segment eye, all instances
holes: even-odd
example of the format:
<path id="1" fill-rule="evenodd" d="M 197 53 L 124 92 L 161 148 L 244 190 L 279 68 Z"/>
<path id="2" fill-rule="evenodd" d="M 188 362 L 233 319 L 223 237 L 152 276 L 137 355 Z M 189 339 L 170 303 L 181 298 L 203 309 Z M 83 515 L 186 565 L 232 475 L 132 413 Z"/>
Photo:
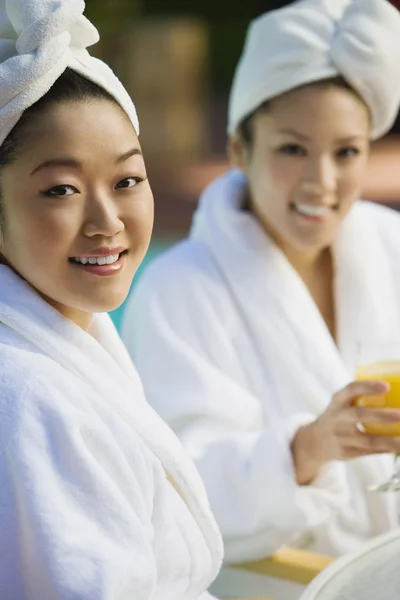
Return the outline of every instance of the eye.
<path id="1" fill-rule="evenodd" d="M 356 156 L 360 154 L 360 150 L 358 148 L 354 147 L 346 147 L 338 150 L 337 155 L 340 158 L 351 158 Z"/>
<path id="2" fill-rule="evenodd" d="M 128 177 L 123 179 L 116 184 L 115 189 L 127 189 L 135 187 L 137 184 L 143 181 L 143 178 L 139 177 Z"/>
<path id="3" fill-rule="evenodd" d="M 52 197 L 67 197 L 71 196 L 76 193 L 80 193 L 79 192 L 74 186 L 66 185 L 57 185 L 41 193 L 45 196 Z"/>
<path id="4" fill-rule="evenodd" d="M 281 146 L 279 150 L 281 154 L 282 153 L 286 155 L 293 156 L 303 156 L 306 154 L 306 150 L 301 146 L 297 144 L 286 144 L 282 146 Z"/>

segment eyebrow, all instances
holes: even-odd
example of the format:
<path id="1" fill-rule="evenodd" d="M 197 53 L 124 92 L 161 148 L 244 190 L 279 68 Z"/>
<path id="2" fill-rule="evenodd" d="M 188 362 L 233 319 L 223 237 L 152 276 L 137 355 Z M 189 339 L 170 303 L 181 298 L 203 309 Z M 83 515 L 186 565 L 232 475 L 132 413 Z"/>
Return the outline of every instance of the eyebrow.
<path id="1" fill-rule="evenodd" d="M 51 167 L 68 167 L 77 169 L 81 169 L 82 165 L 78 160 L 71 157 L 58 157 L 50 159 L 41 163 L 32 171 L 31 176 L 41 170 Z M 134 155 L 138 155 L 142 156 L 142 152 L 139 147 L 135 147 L 118 156 L 115 160 L 115 164 L 119 164 L 126 161 Z"/>
<path id="2" fill-rule="evenodd" d="M 279 134 L 287 135 L 290 135 L 299 139 L 305 140 L 306 141 L 310 139 L 305 135 L 293 129 L 287 128 L 284 129 L 277 130 Z"/>
<path id="3" fill-rule="evenodd" d="M 117 164 L 119 164 L 127 160 L 133 156 L 137 155 L 142 156 L 142 152 L 139 147 L 135 147 L 122 154 L 118 157 L 117 158 L 115 162 Z"/>
<path id="4" fill-rule="evenodd" d="M 309 137 L 293 129 L 287 128 L 278 130 L 278 134 L 290 135 L 304 141 L 309 141 L 310 139 Z M 338 139 L 337 142 L 340 143 L 348 143 L 363 139 L 364 136 L 361 134 L 353 135 Z"/>

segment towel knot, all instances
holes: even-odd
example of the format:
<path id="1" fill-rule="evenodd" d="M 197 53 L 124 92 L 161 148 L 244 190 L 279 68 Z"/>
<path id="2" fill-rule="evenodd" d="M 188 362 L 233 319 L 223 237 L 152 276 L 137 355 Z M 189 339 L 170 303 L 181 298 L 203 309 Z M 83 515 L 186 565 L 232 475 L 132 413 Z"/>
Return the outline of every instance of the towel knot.
<path id="1" fill-rule="evenodd" d="M 308 83 L 340 76 L 344 77 L 363 99 L 370 110 L 372 126 L 371 138 L 378 138 L 389 130 L 397 115 L 400 99 L 400 12 L 386 0 L 300 0 L 285 7 L 260 16 L 249 27 L 243 52 L 236 70 L 230 96 L 228 132 L 232 134 L 240 122 L 265 101 Z"/>
<path id="2" fill-rule="evenodd" d="M 22 113 L 44 95 L 65 70 L 68 67 L 107 90 L 118 102 L 127 114 L 138 135 L 139 127 L 136 111 L 132 101 L 121 83 L 108 66 L 88 53 L 87 48 L 100 40 L 97 30 L 83 14 L 85 7 L 85 0 L 0 0 L 0 145 L 15 125 Z"/>
<path id="3" fill-rule="evenodd" d="M 83 15 L 85 4 L 83 0 L 71 0 L 67 3 L 63 0 L 43 0 L 39 2 L 30 0 L 5 0 L 0 16 L 1 23 L 0 32 L 0 42 L 6 42 L 8 46 L 12 46 L 12 40 L 15 40 L 15 50 L 20 55 L 30 54 L 46 46 L 53 46 L 57 51 L 52 60 L 57 60 L 58 56 L 67 49 L 83 49 L 96 43 L 100 39 L 97 30 Z"/>
<path id="4" fill-rule="evenodd" d="M 381 0 L 358 0 L 349 3 L 345 9 L 342 17 L 337 24 L 337 31 L 332 41 L 330 52 L 331 59 L 337 70 L 358 92 L 370 109 L 375 138 L 389 130 L 397 114 L 400 96 L 400 21 L 397 9 Z"/>

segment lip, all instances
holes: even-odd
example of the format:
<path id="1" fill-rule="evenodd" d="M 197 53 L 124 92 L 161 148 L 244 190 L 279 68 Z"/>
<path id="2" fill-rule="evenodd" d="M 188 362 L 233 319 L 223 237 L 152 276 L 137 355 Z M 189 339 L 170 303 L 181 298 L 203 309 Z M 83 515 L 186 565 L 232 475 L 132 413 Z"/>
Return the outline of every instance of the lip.
<path id="1" fill-rule="evenodd" d="M 92 258 L 97 257 L 108 256 L 118 254 L 120 254 L 128 249 L 124 247 L 103 247 L 94 250 L 90 252 L 82 253 L 77 254 L 70 258 Z"/>
<path id="2" fill-rule="evenodd" d="M 325 208 L 333 210 L 337 210 L 338 206 L 337 204 L 330 204 L 332 205 L 314 203 L 306 202 L 292 202 L 290 206 L 293 208 L 298 204 L 312 208 Z"/>
<path id="3" fill-rule="evenodd" d="M 111 276 L 116 274 L 120 272 L 124 266 L 125 258 L 127 253 L 123 253 L 116 262 L 108 265 L 88 264 L 84 265 L 80 263 L 72 261 L 70 264 L 84 272 L 91 275 L 100 276 Z M 88 256 L 81 256 L 84 257 L 86 258 Z M 107 256 L 104 253 L 103 256 Z"/>
<path id="4" fill-rule="evenodd" d="M 296 217 L 300 218 L 303 222 L 316 223 L 322 223 L 326 221 L 332 213 L 328 213 L 319 215 L 307 215 L 296 210 L 296 204 L 301 204 L 308 207 L 317 208 L 319 207 L 328 209 L 330 211 L 334 212 L 338 209 L 336 205 L 329 205 L 306 203 L 292 203 L 290 206 L 291 211 L 295 214 Z"/>

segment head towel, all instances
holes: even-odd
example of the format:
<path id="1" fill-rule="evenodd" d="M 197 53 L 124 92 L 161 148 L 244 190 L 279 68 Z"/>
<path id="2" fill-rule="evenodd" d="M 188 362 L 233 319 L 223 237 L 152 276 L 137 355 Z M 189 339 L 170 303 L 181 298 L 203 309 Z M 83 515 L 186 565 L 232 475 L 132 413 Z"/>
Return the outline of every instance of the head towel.
<path id="1" fill-rule="evenodd" d="M 386 0 L 301 0 L 286 7 L 264 14 L 252 22 L 248 31 L 242 55 L 237 66 L 230 95 L 228 125 L 228 133 L 232 135 L 240 122 L 266 101 L 305 84 L 339 76 L 343 77 L 362 98 L 369 108 L 372 120 L 372 139 L 379 138 L 391 128 L 397 115 L 400 101 L 400 12 Z"/>
<path id="2" fill-rule="evenodd" d="M 102 87 L 114 97 L 128 116 L 139 135 L 139 126 L 135 107 L 126 90 L 110 68 L 100 60 L 91 56 L 86 49 L 97 42 L 99 38 L 97 30 L 83 15 L 85 4 L 83 0 L 0 0 L 0 145 L 26 109 L 42 97 L 68 67 Z"/>

